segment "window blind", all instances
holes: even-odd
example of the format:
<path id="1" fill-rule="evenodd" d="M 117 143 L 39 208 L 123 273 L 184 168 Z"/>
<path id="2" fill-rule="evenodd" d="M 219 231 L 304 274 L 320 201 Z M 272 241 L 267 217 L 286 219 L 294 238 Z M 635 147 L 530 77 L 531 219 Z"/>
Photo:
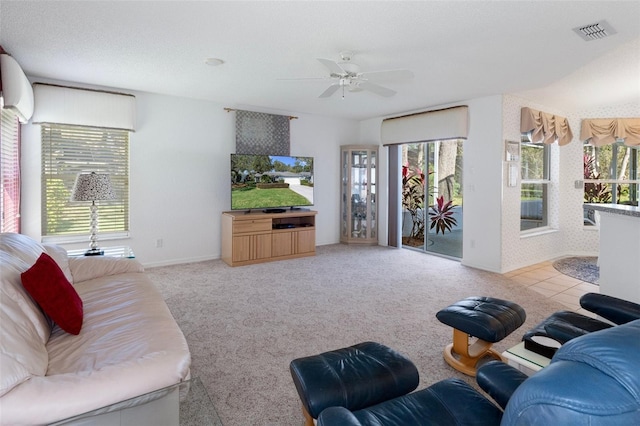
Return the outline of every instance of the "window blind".
<path id="1" fill-rule="evenodd" d="M 54 124 L 42 125 L 42 236 L 63 236 L 84 235 L 89 233 L 90 219 L 90 202 L 70 202 L 70 196 L 78 173 L 85 172 L 108 173 L 117 199 L 97 202 L 99 213 L 99 233 L 120 232 L 129 232 L 129 132 L 124 130 Z"/>
<path id="2" fill-rule="evenodd" d="M 19 124 L 17 115 L 14 110 L 2 108 L 1 113 L 0 156 L 0 182 L 1 186 L 0 203 L 0 211 L 1 215 L 0 226 L 0 232 L 20 232 L 20 163 Z"/>

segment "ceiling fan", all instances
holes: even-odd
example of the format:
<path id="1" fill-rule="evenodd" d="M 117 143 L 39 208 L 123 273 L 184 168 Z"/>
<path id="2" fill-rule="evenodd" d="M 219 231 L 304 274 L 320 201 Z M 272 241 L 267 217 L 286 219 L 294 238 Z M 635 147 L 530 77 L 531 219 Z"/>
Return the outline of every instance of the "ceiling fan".
<path id="1" fill-rule="evenodd" d="M 351 51 L 345 51 L 340 53 L 341 61 L 337 62 L 329 59 L 317 58 L 329 71 L 329 77 L 319 78 L 325 80 L 330 78 L 334 82 L 318 97 L 325 98 L 332 96 L 338 89 L 342 89 L 342 98 L 344 98 L 345 91 L 356 92 L 365 90 L 384 97 L 389 97 L 395 95 L 396 91 L 375 83 L 371 80 L 409 79 L 414 77 L 411 71 L 402 69 L 364 72 L 361 72 L 359 66 L 351 61 L 353 54 Z"/>

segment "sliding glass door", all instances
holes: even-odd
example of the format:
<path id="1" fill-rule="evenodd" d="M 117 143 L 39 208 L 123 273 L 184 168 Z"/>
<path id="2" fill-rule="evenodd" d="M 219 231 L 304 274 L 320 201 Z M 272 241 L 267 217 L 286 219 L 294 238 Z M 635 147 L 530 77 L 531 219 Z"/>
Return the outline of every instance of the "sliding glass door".
<path id="1" fill-rule="evenodd" d="M 462 140 L 446 140 L 402 145 L 402 192 L 401 197 L 402 207 L 402 247 L 430 252 L 462 259 L 462 234 L 463 230 L 462 215 Z"/>

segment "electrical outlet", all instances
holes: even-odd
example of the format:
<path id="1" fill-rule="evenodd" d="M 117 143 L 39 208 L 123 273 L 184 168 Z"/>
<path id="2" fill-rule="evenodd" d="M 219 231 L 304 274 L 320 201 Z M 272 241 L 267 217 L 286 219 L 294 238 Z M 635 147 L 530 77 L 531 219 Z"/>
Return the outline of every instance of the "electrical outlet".
<path id="1" fill-rule="evenodd" d="M 163 246 L 163 240 L 164 239 L 160 238 L 156 240 L 156 248 L 162 248 Z"/>

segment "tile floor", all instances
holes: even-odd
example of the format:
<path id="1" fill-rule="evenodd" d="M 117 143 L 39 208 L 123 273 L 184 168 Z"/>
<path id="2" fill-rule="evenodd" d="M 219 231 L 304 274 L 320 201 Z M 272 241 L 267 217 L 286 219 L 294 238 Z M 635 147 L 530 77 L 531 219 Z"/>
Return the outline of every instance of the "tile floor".
<path id="1" fill-rule="evenodd" d="M 505 274 L 508 277 L 528 288 L 537 292 L 564 305 L 569 309 L 590 316 L 596 315 L 581 308 L 579 304 L 579 298 L 584 294 L 590 292 L 599 293 L 599 286 L 562 274 L 552 266 L 553 260 L 522 268 Z"/>

